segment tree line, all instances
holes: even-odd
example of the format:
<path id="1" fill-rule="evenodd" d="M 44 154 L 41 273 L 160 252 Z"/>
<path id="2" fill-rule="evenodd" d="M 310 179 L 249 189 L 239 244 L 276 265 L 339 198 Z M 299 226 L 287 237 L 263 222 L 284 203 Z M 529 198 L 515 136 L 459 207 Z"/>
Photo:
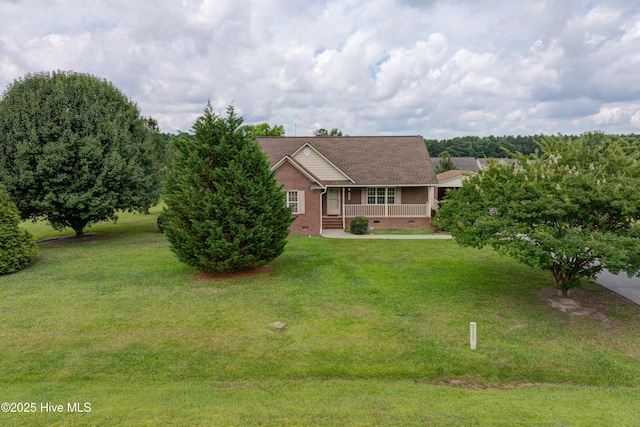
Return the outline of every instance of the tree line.
<path id="1" fill-rule="evenodd" d="M 466 136 L 440 140 L 432 139 L 424 139 L 431 157 L 439 157 L 444 151 L 453 157 L 497 158 L 514 157 L 515 152 L 525 155 L 533 154 L 538 146 L 539 143 L 544 140 L 544 135 L 541 135 L 515 136 L 508 135 L 504 136 L 488 136 L 484 137 L 476 136 Z M 640 135 L 637 134 L 617 135 L 627 144 L 638 146 L 640 145 Z M 579 136 L 573 135 L 560 135 L 568 139 L 575 139 Z"/>

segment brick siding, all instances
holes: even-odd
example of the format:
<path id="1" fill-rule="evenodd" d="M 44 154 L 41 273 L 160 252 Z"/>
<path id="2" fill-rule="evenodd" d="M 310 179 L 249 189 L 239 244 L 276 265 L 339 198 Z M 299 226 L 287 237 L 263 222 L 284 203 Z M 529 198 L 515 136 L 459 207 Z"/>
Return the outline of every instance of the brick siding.
<path id="1" fill-rule="evenodd" d="M 379 229 L 402 228 L 429 228 L 431 225 L 431 218 L 426 217 L 414 218 L 406 217 L 408 218 L 396 218 L 374 217 L 369 217 L 369 227 L 373 226 L 374 228 Z M 346 227 L 350 229 L 351 218 L 346 218 Z"/>
<path id="2" fill-rule="evenodd" d="M 285 190 L 301 190 L 305 192 L 305 214 L 294 215 L 296 218 L 290 227 L 291 234 L 314 235 L 319 235 L 321 226 L 320 221 L 320 200 L 321 190 L 312 190 L 311 188 L 314 183 L 289 163 L 285 161 L 277 170 L 275 175 L 279 183 L 283 185 Z"/>

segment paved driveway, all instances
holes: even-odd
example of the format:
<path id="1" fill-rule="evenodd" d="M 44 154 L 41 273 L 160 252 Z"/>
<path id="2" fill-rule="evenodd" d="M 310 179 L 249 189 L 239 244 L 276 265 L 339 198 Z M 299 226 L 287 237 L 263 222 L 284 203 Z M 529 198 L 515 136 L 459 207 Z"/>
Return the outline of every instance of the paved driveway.
<path id="1" fill-rule="evenodd" d="M 596 277 L 596 282 L 602 286 L 607 288 L 635 303 L 640 305 L 640 277 L 628 278 L 625 273 L 615 275 L 605 270 Z"/>

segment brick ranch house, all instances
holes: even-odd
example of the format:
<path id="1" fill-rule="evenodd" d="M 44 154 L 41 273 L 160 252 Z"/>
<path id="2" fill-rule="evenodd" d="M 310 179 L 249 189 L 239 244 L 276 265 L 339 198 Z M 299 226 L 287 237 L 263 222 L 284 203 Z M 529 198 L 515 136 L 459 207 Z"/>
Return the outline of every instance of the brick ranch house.
<path id="1" fill-rule="evenodd" d="M 349 229 L 351 218 L 358 216 L 369 217 L 369 225 L 380 228 L 430 227 L 433 210 L 436 204 L 438 181 L 424 141 L 421 136 L 380 136 L 376 137 L 257 137 L 258 143 L 269 158 L 276 177 L 287 192 L 287 204 L 292 207 L 296 219 L 291 226 L 291 234 L 320 235 L 324 229 Z"/>

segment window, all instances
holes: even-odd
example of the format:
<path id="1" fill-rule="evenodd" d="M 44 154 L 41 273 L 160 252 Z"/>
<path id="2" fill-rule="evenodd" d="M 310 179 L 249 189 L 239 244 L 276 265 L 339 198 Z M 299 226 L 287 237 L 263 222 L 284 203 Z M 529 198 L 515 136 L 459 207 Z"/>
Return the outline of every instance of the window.
<path id="1" fill-rule="evenodd" d="M 368 187 L 367 190 L 367 204 L 373 205 L 396 204 L 396 187 Z"/>
<path id="2" fill-rule="evenodd" d="M 305 214 L 305 204 L 304 191 L 300 190 L 288 190 L 286 197 L 286 207 L 292 207 L 292 214 Z"/>
<path id="3" fill-rule="evenodd" d="M 287 207 L 292 207 L 292 213 L 294 214 L 298 214 L 299 212 L 299 204 L 298 191 L 296 190 L 291 190 L 287 192 L 287 204 L 286 202 Z"/>
<path id="4" fill-rule="evenodd" d="M 396 189 L 392 187 L 391 188 L 387 188 L 387 204 L 395 204 L 396 202 L 396 193 L 395 195 Z"/>

